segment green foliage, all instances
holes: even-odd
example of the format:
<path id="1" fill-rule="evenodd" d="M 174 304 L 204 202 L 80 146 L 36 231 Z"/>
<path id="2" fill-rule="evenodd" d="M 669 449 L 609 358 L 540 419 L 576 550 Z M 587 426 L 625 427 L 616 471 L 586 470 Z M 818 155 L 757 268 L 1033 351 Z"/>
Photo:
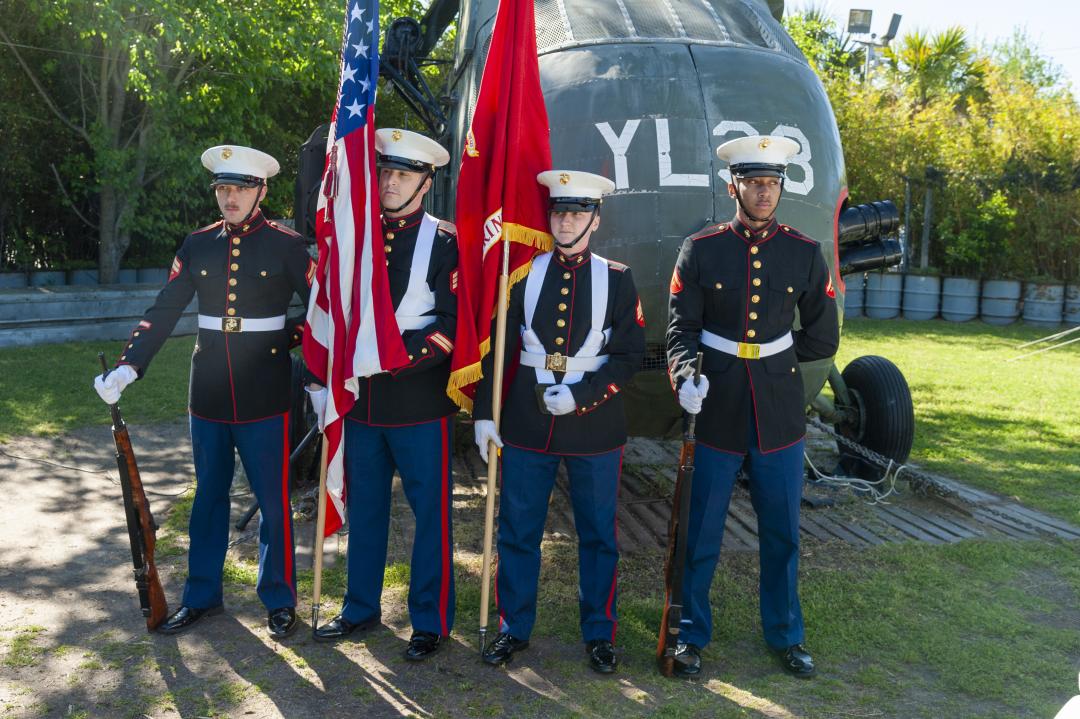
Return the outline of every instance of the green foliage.
<path id="1" fill-rule="evenodd" d="M 933 207 L 930 231 L 930 264 L 953 274 L 1053 278 L 1075 282 L 1080 279 L 1080 178 L 1080 108 L 1068 87 L 1061 84 L 1061 71 L 1039 54 L 1031 40 L 1021 33 L 989 50 L 970 45 L 963 30 L 955 27 L 933 35 L 917 31 L 896 40 L 885 52 L 885 64 L 863 83 L 860 72 L 845 65 L 834 49 L 844 47 L 844 36 L 817 10 L 785 17 L 785 25 L 822 78 L 834 109 L 843 144 L 851 202 L 887 199 L 902 203 L 907 177 L 911 193 L 909 238 L 913 257 L 919 256 L 927 188 L 931 190 Z"/>
<path id="2" fill-rule="evenodd" d="M 1005 195 L 1001 190 L 997 190 L 987 199 L 963 212 L 957 213 L 955 218 L 961 225 L 954 227 L 943 227 L 940 236 L 944 244 L 944 266 L 947 272 L 955 276 L 977 277 L 983 275 L 1000 276 L 1008 273 L 1010 264 L 1008 260 L 1009 238 L 1015 229 L 1016 209 L 1010 206 Z"/>
<path id="3" fill-rule="evenodd" d="M 118 264 L 125 251 L 139 263 L 165 267 L 185 234 L 218 216 L 199 157 L 204 148 L 223 143 L 248 144 L 270 152 L 280 161 L 283 172 L 272 181 L 264 206 L 271 216 L 291 216 L 298 150 L 315 127 L 327 121 L 336 93 L 344 4 L 341 0 L 256 0 L 241 4 L 202 0 L 152 0 L 135 4 L 120 0 L 59 0 L 49 3 L 14 0 L 0 4 L 0 39 L 13 44 L 0 50 L 0 90 L 13 101 L 0 106 L 0 159 L 6 168 L 0 181 L 0 264 L 48 266 L 69 259 L 94 259 L 107 254 L 101 264 Z M 384 0 L 381 4 L 381 27 L 400 15 L 422 16 L 425 5 L 421 0 Z M 403 107 L 382 92 L 380 120 L 405 121 Z M 24 148 L 41 146 L 46 141 L 54 150 L 56 171 Z M 440 68 L 431 66 L 432 80 Z"/>

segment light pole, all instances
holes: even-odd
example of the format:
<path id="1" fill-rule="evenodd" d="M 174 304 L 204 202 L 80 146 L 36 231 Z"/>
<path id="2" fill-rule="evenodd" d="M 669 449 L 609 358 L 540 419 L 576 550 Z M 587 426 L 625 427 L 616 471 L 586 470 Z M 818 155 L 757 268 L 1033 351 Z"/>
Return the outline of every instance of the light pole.
<path id="1" fill-rule="evenodd" d="M 847 32 L 851 35 L 869 35 L 869 39 L 854 39 L 854 42 L 865 46 L 865 56 L 863 82 L 867 79 L 871 66 L 871 60 L 875 48 L 882 48 L 887 47 L 890 41 L 896 37 L 902 15 L 893 13 L 888 30 L 878 42 L 876 34 L 870 32 L 872 15 L 873 11 L 866 9 L 850 9 Z"/>

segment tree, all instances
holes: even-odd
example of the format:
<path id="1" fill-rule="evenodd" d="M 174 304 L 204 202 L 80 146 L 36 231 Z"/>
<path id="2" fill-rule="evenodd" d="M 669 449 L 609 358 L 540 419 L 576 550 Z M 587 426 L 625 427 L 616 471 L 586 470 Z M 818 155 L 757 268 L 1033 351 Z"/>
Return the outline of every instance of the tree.
<path id="1" fill-rule="evenodd" d="M 246 135 L 253 129 L 243 116 L 258 113 L 261 97 L 278 81 L 314 80 L 332 67 L 336 49 L 337 23 L 327 18 L 325 0 L 265 1 L 246 7 L 206 0 L 158 0 L 136 4 L 119 0 L 57 0 L 39 11 L 41 25 L 68 53 L 50 62 L 61 66 L 52 74 L 1 27 L 0 36 L 51 115 L 87 148 L 84 167 L 75 158 L 55 169 L 70 206 L 87 196 L 96 210 L 85 220 L 97 228 L 100 281 L 112 282 L 144 208 L 146 189 L 169 172 L 180 151 L 188 153 L 191 130 L 206 135 L 213 129 L 225 143 L 227 135 Z"/>
<path id="2" fill-rule="evenodd" d="M 989 66 L 986 58 L 978 54 L 968 42 L 963 28 L 955 26 L 930 36 L 918 30 L 904 36 L 900 41 L 886 48 L 884 55 L 890 68 L 912 95 L 916 108 L 923 108 L 933 99 L 943 94 L 959 96 L 960 101 L 985 96 L 982 83 Z"/>

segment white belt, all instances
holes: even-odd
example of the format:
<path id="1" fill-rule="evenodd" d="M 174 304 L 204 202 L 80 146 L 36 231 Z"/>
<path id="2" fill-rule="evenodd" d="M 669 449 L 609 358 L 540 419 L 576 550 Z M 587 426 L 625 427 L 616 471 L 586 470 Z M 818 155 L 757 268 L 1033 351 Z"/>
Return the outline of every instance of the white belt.
<path id="1" fill-rule="evenodd" d="M 603 355 L 591 357 L 576 357 L 563 355 L 558 353 L 552 354 L 535 353 L 522 350 L 520 356 L 520 364 L 524 366 L 549 370 L 555 372 L 595 372 L 608 361 L 610 355 Z"/>
<path id="2" fill-rule="evenodd" d="M 745 359 L 757 359 L 777 354 L 787 349 L 793 345 L 793 339 L 790 331 L 776 339 L 766 343 L 759 344 L 736 342 L 727 339 L 703 329 L 700 338 L 701 343 L 713 349 Z"/>
<path id="3" fill-rule="evenodd" d="M 198 325 L 200 329 L 215 330 L 227 333 L 259 331 L 272 331 L 285 329 L 286 315 L 260 318 L 222 317 L 209 316 L 198 314 Z"/>

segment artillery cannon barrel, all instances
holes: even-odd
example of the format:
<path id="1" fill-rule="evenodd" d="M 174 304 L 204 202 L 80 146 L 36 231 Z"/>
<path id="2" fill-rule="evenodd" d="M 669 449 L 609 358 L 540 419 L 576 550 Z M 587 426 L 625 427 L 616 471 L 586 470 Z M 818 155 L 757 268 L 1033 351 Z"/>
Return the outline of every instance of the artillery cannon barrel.
<path id="1" fill-rule="evenodd" d="M 883 200 L 849 207 L 838 216 L 837 239 L 841 245 L 860 242 L 890 234 L 899 228 L 899 213 L 893 201 Z"/>
<path id="2" fill-rule="evenodd" d="M 875 239 L 867 241 L 842 246 L 839 253 L 839 273 L 843 275 L 882 269 L 898 265 L 902 260 L 903 252 L 900 242 L 895 239 Z"/>

